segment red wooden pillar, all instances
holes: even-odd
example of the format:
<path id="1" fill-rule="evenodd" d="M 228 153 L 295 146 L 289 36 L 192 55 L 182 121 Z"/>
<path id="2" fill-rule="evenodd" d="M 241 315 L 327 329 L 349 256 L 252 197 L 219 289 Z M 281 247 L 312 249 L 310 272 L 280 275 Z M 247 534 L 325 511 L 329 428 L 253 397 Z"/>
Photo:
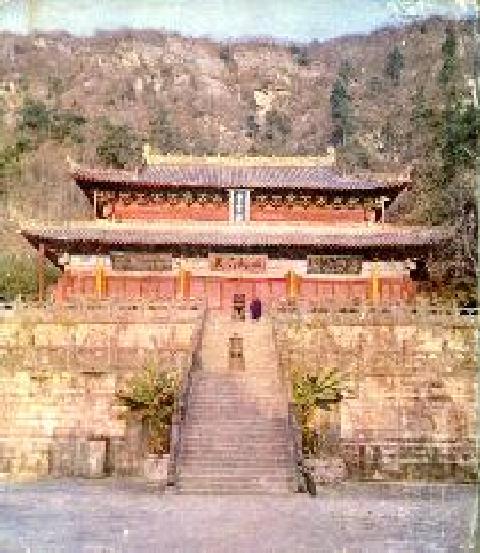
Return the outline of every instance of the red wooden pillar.
<path id="1" fill-rule="evenodd" d="M 37 265 L 38 292 L 38 301 L 42 303 L 45 299 L 45 243 L 40 243 L 38 248 Z"/>

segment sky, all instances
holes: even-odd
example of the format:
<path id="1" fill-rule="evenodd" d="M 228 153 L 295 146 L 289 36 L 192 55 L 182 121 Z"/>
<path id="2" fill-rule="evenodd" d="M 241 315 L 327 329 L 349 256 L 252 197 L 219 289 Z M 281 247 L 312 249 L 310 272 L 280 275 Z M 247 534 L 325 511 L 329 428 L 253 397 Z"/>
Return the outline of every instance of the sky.
<path id="1" fill-rule="evenodd" d="M 77 35 L 92 35 L 97 29 L 108 30 L 123 28 L 158 28 L 193 36 L 206 36 L 216 39 L 261 36 L 305 42 L 313 39 L 324 40 L 345 34 L 364 33 L 387 24 L 399 23 L 415 16 L 425 17 L 434 14 L 462 16 L 473 10 L 474 0 L 0 0 L 0 29 L 25 34 L 31 27 L 40 30 L 65 30 Z"/>

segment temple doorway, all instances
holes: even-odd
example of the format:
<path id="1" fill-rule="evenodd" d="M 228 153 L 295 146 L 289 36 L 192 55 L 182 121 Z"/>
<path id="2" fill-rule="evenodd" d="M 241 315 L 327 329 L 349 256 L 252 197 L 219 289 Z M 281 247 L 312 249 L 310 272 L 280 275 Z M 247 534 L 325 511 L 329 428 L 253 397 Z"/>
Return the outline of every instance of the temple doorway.
<path id="1" fill-rule="evenodd" d="M 246 305 L 246 298 L 245 294 L 235 293 L 233 296 L 233 303 L 232 308 L 233 306 L 232 319 L 237 320 L 245 321 Z"/>

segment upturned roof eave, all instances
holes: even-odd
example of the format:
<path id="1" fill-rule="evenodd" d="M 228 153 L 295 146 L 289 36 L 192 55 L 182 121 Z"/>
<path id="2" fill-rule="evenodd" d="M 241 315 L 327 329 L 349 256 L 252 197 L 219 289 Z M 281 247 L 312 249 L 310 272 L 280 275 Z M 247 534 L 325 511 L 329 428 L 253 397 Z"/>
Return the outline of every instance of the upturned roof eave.
<path id="1" fill-rule="evenodd" d="M 143 174 L 120 172 L 115 172 L 100 174 L 94 170 L 76 170 L 70 174 L 80 187 L 85 188 L 93 185 L 105 187 L 114 186 L 119 186 L 135 188 L 157 188 L 161 189 L 188 188 L 209 188 L 225 190 L 236 188 L 259 189 L 297 189 L 331 191 L 352 191 L 363 192 L 383 190 L 399 190 L 406 187 L 409 183 L 402 180 L 380 181 L 369 181 L 352 178 L 345 178 L 338 176 L 338 180 L 329 183 L 321 177 L 314 181 L 281 181 L 264 182 L 253 179 L 243 182 L 233 182 L 213 180 L 197 180 L 193 178 L 187 181 L 167 180 L 154 178 L 148 179 Z M 283 169 L 279 166 L 278 170 Z"/>
<path id="2" fill-rule="evenodd" d="M 163 232 L 121 229 L 63 228 L 31 228 L 22 230 L 22 234 L 35 248 L 41 242 L 60 245 L 81 242 L 85 244 L 98 244 L 116 246 L 178 246 L 184 245 L 195 246 L 240 248 L 245 247 L 280 247 L 291 246 L 301 248 L 309 247 L 316 248 L 353 249 L 427 247 L 433 248 L 452 239 L 452 232 L 451 228 L 425 228 L 421 232 L 416 228 L 409 233 L 404 230 L 400 233 L 392 232 L 388 233 L 382 232 L 353 235 L 340 232 L 336 234 L 314 232 L 300 235 L 290 232 L 279 234 L 272 233 L 238 234 L 215 232 L 186 233 L 181 231 Z"/>

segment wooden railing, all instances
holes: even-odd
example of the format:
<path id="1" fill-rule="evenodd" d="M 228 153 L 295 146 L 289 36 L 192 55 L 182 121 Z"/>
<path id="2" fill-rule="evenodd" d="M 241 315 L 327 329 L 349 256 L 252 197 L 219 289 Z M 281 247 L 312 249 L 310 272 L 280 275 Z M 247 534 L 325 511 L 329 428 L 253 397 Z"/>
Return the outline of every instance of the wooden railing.
<path id="1" fill-rule="evenodd" d="M 172 417 L 172 423 L 170 445 L 170 456 L 167 471 L 167 486 L 172 488 L 176 485 L 178 473 L 177 469 L 178 461 L 182 445 L 182 433 L 188 409 L 188 405 L 191 391 L 192 379 L 192 371 L 196 371 L 200 369 L 201 361 L 201 351 L 204 328 L 208 310 L 204 309 L 202 315 L 201 324 L 197 328 L 193 338 L 191 362 L 183 368 L 179 393 L 175 400 L 174 411 Z"/>

